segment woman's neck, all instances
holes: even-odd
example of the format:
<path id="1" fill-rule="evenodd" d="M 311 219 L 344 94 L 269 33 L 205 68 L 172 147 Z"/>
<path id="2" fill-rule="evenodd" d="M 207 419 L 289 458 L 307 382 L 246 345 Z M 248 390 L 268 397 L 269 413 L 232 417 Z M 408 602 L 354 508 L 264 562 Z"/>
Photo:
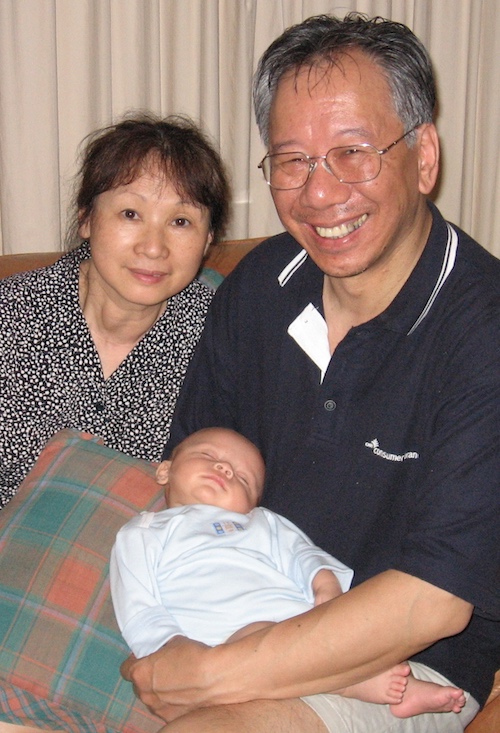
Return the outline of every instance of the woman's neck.
<path id="1" fill-rule="evenodd" d="M 79 295 L 80 306 L 87 324 L 100 359 L 105 379 L 111 375 L 161 316 L 165 310 L 166 303 L 155 304 L 154 306 L 140 306 L 132 303 L 128 304 L 118 299 L 114 299 L 109 295 L 98 281 L 89 276 L 89 259 L 80 264 Z"/>

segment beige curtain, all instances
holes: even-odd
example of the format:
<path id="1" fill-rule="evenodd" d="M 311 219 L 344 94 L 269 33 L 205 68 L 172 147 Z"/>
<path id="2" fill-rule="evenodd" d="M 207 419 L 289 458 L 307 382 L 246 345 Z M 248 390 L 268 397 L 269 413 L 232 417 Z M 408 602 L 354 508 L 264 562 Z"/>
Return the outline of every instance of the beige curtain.
<path id="1" fill-rule="evenodd" d="M 233 219 L 229 237 L 261 236 L 281 230 L 267 188 L 256 166 L 264 153 L 253 118 L 251 106 L 251 76 L 261 53 L 286 26 L 318 13 L 344 14 L 351 9 L 408 23 L 427 45 L 434 59 L 440 92 L 439 125 L 443 148 L 443 171 L 436 199 L 445 216 L 462 227 L 500 256 L 500 93 L 500 3 L 496 0 L 193 0 L 0 0 L 0 242 L 3 253 L 59 249 L 63 238 L 78 145 L 89 131 L 115 120 L 130 109 L 150 109 L 161 114 L 186 113 L 202 124 L 218 145 L 230 169 L 234 195 Z"/>

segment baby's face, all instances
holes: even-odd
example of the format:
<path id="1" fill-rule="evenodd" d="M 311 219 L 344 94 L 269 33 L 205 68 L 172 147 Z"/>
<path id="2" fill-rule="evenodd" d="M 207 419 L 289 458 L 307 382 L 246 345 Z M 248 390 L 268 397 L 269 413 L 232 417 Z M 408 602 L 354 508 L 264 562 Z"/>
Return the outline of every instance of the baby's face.
<path id="1" fill-rule="evenodd" d="M 230 430 L 219 428 L 210 428 L 198 432 L 187 438 L 174 452 L 173 458 L 168 468 L 168 482 L 166 492 L 167 506 L 173 507 L 191 504 L 208 504 L 239 513 L 248 513 L 256 506 L 261 496 L 264 480 L 264 464 L 260 454 L 256 447 L 244 437 Z"/>

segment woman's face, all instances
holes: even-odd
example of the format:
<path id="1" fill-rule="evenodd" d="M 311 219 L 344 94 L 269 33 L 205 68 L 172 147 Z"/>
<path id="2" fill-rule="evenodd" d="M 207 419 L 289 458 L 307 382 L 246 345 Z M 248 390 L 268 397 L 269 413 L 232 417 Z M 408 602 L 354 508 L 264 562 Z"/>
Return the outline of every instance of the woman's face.
<path id="1" fill-rule="evenodd" d="M 186 287 L 194 278 L 212 238 L 209 228 L 209 210 L 183 199 L 169 180 L 154 169 L 141 175 L 130 183 L 104 192 L 97 197 L 89 217 L 80 227 L 79 234 L 91 242 L 91 258 L 89 265 L 89 281 L 104 300 L 108 300 L 125 309 L 156 307 Z"/>

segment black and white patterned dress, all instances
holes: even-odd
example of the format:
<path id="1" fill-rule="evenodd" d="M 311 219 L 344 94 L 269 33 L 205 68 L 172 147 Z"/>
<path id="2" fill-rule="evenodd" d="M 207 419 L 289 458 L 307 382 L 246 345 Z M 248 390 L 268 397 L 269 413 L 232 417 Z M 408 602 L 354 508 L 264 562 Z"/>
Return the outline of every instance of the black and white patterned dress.
<path id="1" fill-rule="evenodd" d="M 0 508 L 8 502 L 50 437 L 64 427 L 84 430 L 101 437 L 106 445 L 133 456 L 149 460 L 159 460 L 168 437 L 171 417 L 189 360 L 200 336 L 213 291 L 197 280 L 169 300 L 164 313 L 108 379 L 104 379 L 98 354 L 79 304 L 79 264 L 90 255 L 89 246 L 85 244 L 48 267 L 0 280 Z"/>

